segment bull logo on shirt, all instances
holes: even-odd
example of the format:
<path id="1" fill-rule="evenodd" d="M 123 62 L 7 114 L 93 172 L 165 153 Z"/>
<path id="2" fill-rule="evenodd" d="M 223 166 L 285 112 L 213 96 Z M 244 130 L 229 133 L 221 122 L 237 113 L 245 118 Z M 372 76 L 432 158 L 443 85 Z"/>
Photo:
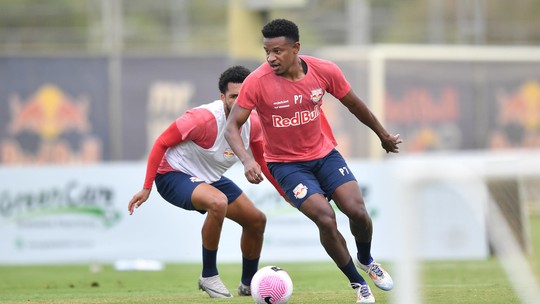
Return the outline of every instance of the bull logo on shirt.
<path id="1" fill-rule="evenodd" d="M 235 155 L 231 148 L 226 148 L 223 153 L 224 158 L 226 159 L 230 159 L 234 157 Z"/>
<path id="2" fill-rule="evenodd" d="M 323 95 L 323 90 L 320 88 L 316 89 L 311 91 L 311 97 L 310 97 L 313 102 L 316 103 L 320 101 Z"/>

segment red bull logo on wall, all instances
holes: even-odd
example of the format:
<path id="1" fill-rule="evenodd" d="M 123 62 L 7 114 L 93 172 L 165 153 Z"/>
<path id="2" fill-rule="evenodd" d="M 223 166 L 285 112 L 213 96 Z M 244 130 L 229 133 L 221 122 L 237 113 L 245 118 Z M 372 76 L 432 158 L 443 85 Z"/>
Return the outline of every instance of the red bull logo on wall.
<path id="1" fill-rule="evenodd" d="M 515 92 L 500 91 L 497 98 L 499 109 L 494 130 L 491 135 L 490 142 L 490 148 L 495 149 L 522 148 L 536 148 L 540 147 L 540 83 L 536 81 L 528 81 L 515 90 Z"/>
<path id="2" fill-rule="evenodd" d="M 458 89 L 452 86 L 445 87 L 439 92 L 434 92 L 428 87 L 416 86 L 407 89 L 403 94 L 397 97 L 387 94 L 385 106 L 385 119 L 388 123 L 396 125 L 402 135 L 408 139 L 404 145 L 403 150 L 409 152 L 451 149 L 459 149 L 461 142 L 461 135 L 459 130 L 460 110 L 460 103 L 458 95 Z"/>
<path id="3" fill-rule="evenodd" d="M 0 159 L 3 164 L 35 164 L 58 163 L 90 163 L 102 160 L 102 142 L 92 134 L 92 127 L 88 117 L 90 101 L 87 97 L 72 98 L 66 94 L 57 86 L 50 84 L 46 84 L 36 90 L 33 95 L 23 99 L 16 93 L 9 98 L 10 114 L 10 120 L 7 128 L 7 135 L 0 143 Z"/>

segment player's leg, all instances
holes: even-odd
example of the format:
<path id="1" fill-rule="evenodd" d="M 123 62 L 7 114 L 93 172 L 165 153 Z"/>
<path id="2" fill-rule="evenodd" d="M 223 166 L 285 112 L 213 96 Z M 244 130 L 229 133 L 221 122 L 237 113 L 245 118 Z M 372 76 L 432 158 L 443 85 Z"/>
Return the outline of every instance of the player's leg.
<path id="1" fill-rule="evenodd" d="M 191 201 L 196 210 L 205 211 L 207 212 L 206 218 L 203 224 L 201 233 L 202 237 L 202 243 L 203 247 L 209 250 L 217 251 L 221 234 L 221 232 L 228 206 L 227 197 L 220 191 L 211 185 L 203 183 L 196 187 L 192 194 Z"/>
<path id="2" fill-rule="evenodd" d="M 320 166 L 316 174 L 319 181 L 324 192 L 333 199 L 339 209 L 348 217 L 351 231 L 355 239 L 358 250 L 358 257 L 360 261 L 368 263 L 371 258 L 370 247 L 371 249 L 372 227 L 372 222 L 365 206 L 363 198 L 359 187 L 354 175 L 339 152 L 336 149 L 320 160 Z"/>
<path id="3" fill-rule="evenodd" d="M 333 193 L 332 198 L 338 207 L 348 218 L 351 232 L 355 239 L 356 245 L 358 249 L 358 260 L 364 264 L 368 264 L 372 258 L 371 255 L 371 245 L 373 228 L 372 221 L 369 215 L 362 196 L 360 188 L 356 181 L 348 181 L 336 188 Z"/>
<path id="4" fill-rule="evenodd" d="M 222 226 L 227 210 L 228 204 L 228 200 L 226 195 L 216 188 L 200 180 L 195 179 L 191 176 L 180 172 L 170 172 L 162 175 L 159 173 L 156 177 L 156 187 L 161 196 L 170 203 L 178 207 L 186 210 L 197 211 L 201 213 L 207 213 L 202 229 L 202 243 L 203 247 L 209 250 L 217 250 L 219 242 Z"/>
<path id="5" fill-rule="evenodd" d="M 313 194 L 301 204 L 300 211 L 313 221 L 318 226 L 321 243 L 329 255 L 340 269 L 348 278 L 352 288 L 356 290 L 356 297 L 357 303 L 374 303 L 375 299 L 368 285 L 356 269 L 354 262 L 349 253 L 347 247 L 346 242 L 342 235 L 337 228 L 337 224 L 335 214 L 331 206 L 325 197 L 320 194 Z"/>
<path id="6" fill-rule="evenodd" d="M 264 233 L 266 225 L 266 215 L 256 207 L 246 194 L 231 181 L 224 176 L 217 182 L 212 184 L 226 194 L 230 202 L 227 211 L 226 217 L 238 223 L 242 228 L 242 232 L 240 244 L 242 253 L 242 274 L 239 289 L 239 295 L 251 295 L 250 288 L 251 279 L 258 269 L 259 262 L 263 241 Z"/>
<path id="7" fill-rule="evenodd" d="M 321 166 L 321 162 L 317 160 L 315 161 L 296 163 L 269 163 L 269 169 L 287 195 L 291 203 L 295 205 L 298 209 L 315 223 L 319 230 L 321 243 L 329 255 L 340 269 L 348 278 L 352 287 L 356 289 L 360 300 L 375 301 L 371 295 L 366 296 L 365 290 L 369 290 L 369 288 L 358 288 L 367 284 L 356 268 L 347 248 L 345 240 L 337 228 L 337 224 L 334 210 L 325 197 L 318 180 L 313 171 Z"/>
<path id="8" fill-rule="evenodd" d="M 243 192 L 239 197 L 230 204 L 227 211 L 226 217 L 238 223 L 242 227 L 241 248 L 244 258 L 253 259 L 260 256 L 263 240 L 264 231 L 266 226 L 266 215 L 256 207 L 248 197 Z"/>
<path id="9" fill-rule="evenodd" d="M 365 206 L 363 198 L 359 187 L 354 175 L 339 152 L 334 150 L 318 162 L 319 166 L 315 174 L 320 183 L 321 187 L 325 194 L 333 199 L 337 206 L 349 219 L 351 231 L 358 246 L 360 243 L 358 257 L 363 262 L 368 262 L 371 257 L 370 253 L 370 249 L 372 234 L 372 222 Z"/>
<path id="10" fill-rule="evenodd" d="M 211 185 L 205 184 L 201 184 L 195 188 L 192 194 L 191 200 L 194 207 L 198 210 L 207 212 L 207 214 L 201 230 L 202 239 L 203 261 L 203 269 L 201 277 L 199 281 L 199 288 L 205 291 L 213 298 L 227 298 L 232 296 L 221 280 L 218 274 L 217 263 L 217 253 L 224 219 L 227 212 L 228 202 L 226 195 L 216 188 Z"/>
<path id="11" fill-rule="evenodd" d="M 156 187 L 161 196 L 170 203 L 185 210 L 194 210 L 207 215 L 201 230 L 202 240 L 202 261 L 203 267 L 199 283 L 199 289 L 206 291 L 211 298 L 227 298 L 232 296 L 224 285 L 219 277 L 217 266 L 217 253 L 221 232 L 222 226 L 227 210 L 227 197 L 220 191 L 212 186 L 181 172 L 170 172 L 166 174 L 156 176 Z"/>
<path id="12" fill-rule="evenodd" d="M 334 211 L 326 198 L 319 182 L 313 171 L 320 166 L 320 162 L 316 159 L 315 161 L 282 163 L 269 163 L 268 166 L 272 174 L 286 194 L 292 204 L 316 224 L 319 230 L 320 239 L 323 246 L 332 259 L 341 267 L 347 264 L 350 258 L 344 238 L 337 229 L 337 225 Z"/>
<path id="13" fill-rule="evenodd" d="M 335 213 L 331 206 L 322 194 L 313 194 L 306 199 L 300 206 L 300 211 L 315 223 L 319 231 L 321 243 L 327 252 L 337 265 L 341 267 L 347 264 L 350 258 L 349 253 L 347 249 L 345 240 L 337 228 Z"/>
<path id="14" fill-rule="evenodd" d="M 242 253 L 242 271 L 241 280 L 238 291 L 238 295 L 251 295 L 251 291 L 249 287 L 253 276 L 257 271 L 262 247 L 266 222 L 266 217 L 264 213 L 258 209 L 243 192 L 234 202 L 229 205 L 227 217 L 236 222 L 242 227 L 242 232 L 240 245 Z"/>
<path id="15" fill-rule="evenodd" d="M 351 232 L 354 236 L 357 249 L 357 266 L 368 274 L 373 280 L 376 286 L 384 290 L 389 290 L 393 288 L 393 282 L 391 276 L 377 263 L 373 259 L 371 255 L 371 245 L 373 228 L 372 221 L 364 202 L 360 187 L 340 154 L 333 154 L 328 160 L 325 166 L 339 168 L 329 175 L 328 180 L 333 180 L 330 187 L 326 191 L 332 194 L 332 198 L 340 210 L 348 217 Z M 350 175 L 349 180 L 343 178 Z M 330 189 L 335 186 L 337 186 L 334 190 Z M 332 170 L 327 171 L 332 172 Z"/>

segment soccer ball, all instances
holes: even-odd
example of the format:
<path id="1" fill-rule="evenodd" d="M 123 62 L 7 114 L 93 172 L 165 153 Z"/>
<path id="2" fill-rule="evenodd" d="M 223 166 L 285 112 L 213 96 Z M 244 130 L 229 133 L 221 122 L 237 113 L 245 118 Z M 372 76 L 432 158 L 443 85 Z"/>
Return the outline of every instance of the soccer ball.
<path id="1" fill-rule="evenodd" d="M 284 304 L 288 302 L 293 292 L 293 283 L 288 273 L 284 270 L 276 266 L 265 266 L 257 271 L 253 277 L 251 283 L 251 289 L 252 297 L 257 304 Z"/>

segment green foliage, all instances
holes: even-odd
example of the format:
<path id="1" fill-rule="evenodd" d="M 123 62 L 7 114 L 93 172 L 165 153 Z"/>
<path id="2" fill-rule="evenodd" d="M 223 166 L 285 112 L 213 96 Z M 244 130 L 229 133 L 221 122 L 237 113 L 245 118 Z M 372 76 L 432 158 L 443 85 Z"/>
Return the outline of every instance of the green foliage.
<path id="1" fill-rule="evenodd" d="M 120 0 L 122 13 L 121 20 L 113 20 L 114 0 L 88 0 L 0 0 L 0 52 L 79 51 L 106 51 L 112 37 L 114 24 L 121 24 L 123 48 L 127 52 L 140 52 L 149 51 L 200 54 L 207 53 L 226 53 L 230 39 L 228 30 L 229 0 Z M 537 17 L 540 11 L 540 2 L 529 0 L 503 1 L 452 1 L 414 0 L 406 1 L 384 0 L 368 0 L 369 16 L 365 21 L 371 43 L 423 43 L 508 45 L 537 45 L 540 41 L 540 21 Z M 351 29 L 350 0 L 306 0 L 304 6 L 288 8 L 277 7 L 263 13 L 269 18 L 291 18 L 301 27 L 301 40 L 304 46 L 313 49 L 322 46 L 347 44 L 349 36 L 358 33 L 358 29 Z M 476 27 L 481 28 L 480 33 L 473 33 Z"/>

